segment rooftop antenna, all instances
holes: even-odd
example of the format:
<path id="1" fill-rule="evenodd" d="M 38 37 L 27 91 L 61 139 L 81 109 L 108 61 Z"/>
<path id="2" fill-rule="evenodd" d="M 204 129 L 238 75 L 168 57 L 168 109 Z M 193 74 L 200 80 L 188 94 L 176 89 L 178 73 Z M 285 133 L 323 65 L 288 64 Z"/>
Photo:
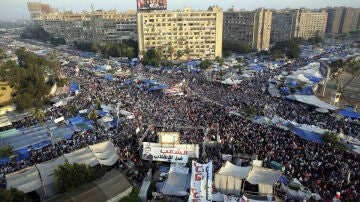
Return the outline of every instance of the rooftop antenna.
<path id="1" fill-rule="evenodd" d="M 95 5 L 91 4 L 91 9 L 93 13 L 94 11 L 94 6 Z"/>

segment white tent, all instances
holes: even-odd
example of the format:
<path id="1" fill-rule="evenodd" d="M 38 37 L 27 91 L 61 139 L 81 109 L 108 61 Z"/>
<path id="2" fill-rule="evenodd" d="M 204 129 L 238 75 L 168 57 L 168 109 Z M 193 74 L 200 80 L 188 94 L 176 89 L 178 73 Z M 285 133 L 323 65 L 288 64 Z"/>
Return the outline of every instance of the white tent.
<path id="1" fill-rule="evenodd" d="M 263 195 L 267 195 L 268 194 L 272 195 L 273 193 L 273 187 L 274 185 L 278 180 L 282 172 L 271 169 L 269 169 L 261 167 L 254 166 L 250 172 L 249 175 L 246 180 L 252 184 L 258 184 L 259 188 L 259 193 Z"/>
<path id="2" fill-rule="evenodd" d="M 225 165 L 215 174 L 215 188 L 220 192 L 225 194 L 229 194 L 237 196 L 240 196 L 240 193 L 242 184 L 242 180 L 246 178 L 249 174 L 251 167 L 243 167 L 237 166 L 228 161 L 227 161 Z"/>
<path id="3" fill-rule="evenodd" d="M 70 164 L 75 163 L 84 164 L 88 166 L 93 167 L 99 164 L 99 163 L 95 156 L 88 147 L 84 147 L 86 148 L 83 148 L 67 154 L 64 154 L 65 157 Z"/>
<path id="4" fill-rule="evenodd" d="M 54 173 L 53 175 L 55 169 L 57 169 L 59 165 L 63 165 L 65 163 L 65 159 L 64 156 L 60 156 L 59 158 L 46 162 L 38 164 L 36 164 L 37 169 L 38 169 L 42 180 L 44 185 L 48 185 L 54 183 L 55 183 L 55 178 Z"/>
<path id="5" fill-rule="evenodd" d="M 39 189 L 41 186 L 41 182 L 38 170 L 35 166 L 31 166 L 33 167 L 26 168 L 14 173 L 8 174 L 6 175 L 6 179 L 7 189 L 13 188 L 17 188 L 17 189 L 26 193 Z"/>
<path id="6" fill-rule="evenodd" d="M 335 110 L 339 108 L 335 106 L 334 106 L 323 101 L 316 97 L 317 96 L 311 95 L 289 95 L 285 97 L 288 99 L 293 100 L 294 100 L 311 105 L 326 109 L 333 110 Z"/>
<path id="7" fill-rule="evenodd" d="M 107 142 L 104 142 L 89 146 L 90 149 L 95 156 L 99 162 L 100 164 L 109 166 L 113 165 L 117 162 L 118 158 L 117 154 L 116 153 L 114 145 L 109 141 L 105 141 Z"/>

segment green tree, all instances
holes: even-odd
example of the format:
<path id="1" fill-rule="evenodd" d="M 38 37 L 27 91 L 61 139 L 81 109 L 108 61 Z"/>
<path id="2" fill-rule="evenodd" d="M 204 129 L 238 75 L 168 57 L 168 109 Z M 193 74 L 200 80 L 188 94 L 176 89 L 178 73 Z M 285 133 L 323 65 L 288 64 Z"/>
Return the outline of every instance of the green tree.
<path id="1" fill-rule="evenodd" d="M 76 105 L 66 105 L 66 110 L 68 114 L 72 116 L 76 115 L 78 109 L 77 109 Z"/>
<path id="2" fill-rule="evenodd" d="M 13 147 L 9 145 L 5 145 L 7 146 L 2 147 L 0 151 L 0 158 L 9 157 L 13 155 L 14 154 Z"/>
<path id="3" fill-rule="evenodd" d="M 299 46 L 300 42 L 301 42 L 300 39 L 294 38 L 292 39 L 291 39 L 284 41 L 277 42 L 270 50 L 271 55 L 274 57 L 277 57 L 282 54 L 280 53 L 285 53 L 288 58 L 297 58 L 300 56 L 301 50 Z"/>
<path id="4" fill-rule="evenodd" d="M 339 136 L 335 133 L 331 131 L 328 131 L 323 134 L 322 135 L 321 137 L 324 143 L 331 148 L 335 148 L 341 151 L 347 150 L 346 144 L 345 146 L 340 140 Z"/>
<path id="5" fill-rule="evenodd" d="M 129 193 L 131 194 L 120 199 L 120 202 L 140 202 L 140 197 L 139 199 L 138 195 L 140 191 L 140 188 L 138 187 L 133 187 L 133 189 L 131 193 Z"/>
<path id="6" fill-rule="evenodd" d="M 246 54 L 251 52 L 252 50 L 250 46 L 244 42 L 240 42 L 229 40 L 224 40 L 223 43 L 223 52 L 228 51 L 232 52 L 230 53 Z"/>
<path id="7" fill-rule="evenodd" d="M 184 49 L 184 54 L 186 54 L 187 58 L 188 61 L 190 56 L 191 51 L 189 47 L 190 46 L 186 46 L 185 51 Z"/>
<path id="8" fill-rule="evenodd" d="M 210 60 L 206 59 L 204 60 L 202 60 L 200 64 L 200 68 L 202 69 L 206 69 L 210 67 L 211 65 L 211 64 Z"/>
<path id="9" fill-rule="evenodd" d="M 28 195 L 23 192 L 18 190 L 19 189 L 14 188 L 10 188 L 9 190 L 0 189 L 0 197 L 1 201 L 8 202 L 29 202 L 33 201 Z"/>
<path id="10" fill-rule="evenodd" d="M 58 193 L 69 192 L 74 190 L 81 185 L 92 181 L 104 175 L 106 170 L 100 169 L 87 167 L 85 164 L 81 164 L 75 163 L 71 164 L 67 162 L 64 163 L 66 164 L 61 165 L 56 169 L 54 170 L 55 180 L 56 178 L 55 184 L 55 188 L 57 192 Z"/>
<path id="11" fill-rule="evenodd" d="M 218 56 L 216 56 L 215 61 L 219 63 L 220 66 L 224 65 L 224 59 Z"/>
<path id="12" fill-rule="evenodd" d="M 35 109 L 34 109 L 31 111 L 33 116 L 34 116 L 40 125 L 42 125 L 44 117 L 45 117 L 45 114 L 41 109 L 37 108 Z"/>
<path id="13" fill-rule="evenodd" d="M 176 58 L 177 60 L 181 58 L 183 55 L 184 54 L 183 51 L 179 50 L 177 50 L 176 54 Z"/>
<path id="14" fill-rule="evenodd" d="M 173 56 L 175 52 L 175 50 L 173 46 L 171 45 L 169 45 L 167 50 L 168 54 L 168 56 L 169 56 L 171 60 L 173 60 Z"/>
<path id="15" fill-rule="evenodd" d="M 97 117 L 98 119 L 98 114 L 97 109 L 93 108 L 94 109 L 91 109 L 87 115 L 87 117 L 89 120 L 93 120 L 94 122 L 95 128 L 98 128 Z"/>
<path id="16" fill-rule="evenodd" d="M 1 47 L 0 49 L 0 59 L 4 58 L 5 56 L 5 52 Z"/>

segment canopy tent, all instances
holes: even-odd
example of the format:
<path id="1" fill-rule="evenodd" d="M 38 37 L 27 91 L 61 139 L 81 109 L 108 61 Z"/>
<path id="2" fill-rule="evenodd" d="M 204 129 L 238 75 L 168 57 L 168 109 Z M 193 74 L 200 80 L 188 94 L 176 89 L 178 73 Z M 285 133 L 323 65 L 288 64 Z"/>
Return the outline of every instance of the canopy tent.
<path id="1" fill-rule="evenodd" d="M 294 100 L 311 105 L 331 110 L 335 110 L 339 108 L 335 106 L 334 106 L 322 101 L 315 96 L 313 95 L 289 95 L 285 97 L 290 100 Z"/>
<path id="2" fill-rule="evenodd" d="M 341 110 L 339 113 L 339 114 L 344 116 L 347 117 L 358 119 L 360 119 L 360 113 L 354 112 L 353 111 Z"/>
<path id="3" fill-rule="evenodd" d="M 254 117 L 253 122 L 256 123 L 263 125 L 269 125 L 271 124 L 271 120 L 269 118 L 262 116 L 256 116 L 258 117 Z"/>
<path id="4" fill-rule="evenodd" d="M 117 161 L 118 160 L 118 156 L 117 156 L 114 145 L 109 141 L 107 141 L 105 142 L 99 143 L 94 145 L 90 145 L 89 147 L 92 152 L 95 156 L 99 162 L 100 164 L 110 166 L 114 165 Z"/>
<path id="5" fill-rule="evenodd" d="M 188 194 L 189 193 L 185 191 L 191 187 L 189 187 L 190 183 L 190 178 L 191 178 L 190 174 L 184 174 L 172 172 L 171 171 L 168 175 L 168 178 L 165 183 L 162 189 L 162 191 L 163 195 L 168 196 L 184 196 Z"/>
<path id="6" fill-rule="evenodd" d="M 80 88 L 78 83 L 74 82 L 73 81 L 70 85 L 70 93 L 77 93 L 78 92 Z"/>
<path id="7" fill-rule="evenodd" d="M 17 129 L 14 128 L 0 132 L 0 138 L 2 138 L 11 137 L 16 135 L 20 133 L 21 132 Z M 11 126 L 11 123 L 10 124 Z"/>
<path id="8" fill-rule="evenodd" d="M 36 164 L 36 166 L 39 172 L 44 185 L 47 185 L 55 183 L 55 178 L 54 173 L 53 175 L 55 169 L 57 169 L 59 165 L 63 165 L 65 163 L 65 159 L 64 156 L 60 156 L 59 158 L 46 162 L 38 164 Z"/>
<path id="9" fill-rule="evenodd" d="M 93 167 L 99 164 L 99 163 L 95 156 L 88 147 L 86 147 L 64 155 L 67 161 L 72 164 L 73 163 L 75 163 L 84 164 L 88 166 Z"/>
<path id="10" fill-rule="evenodd" d="M 17 150 L 25 148 L 32 146 L 34 150 L 35 149 L 41 148 L 51 143 L 48 134 L 48 130 L 46 129 L 40 129 L 42 130 L 31 132 L 33 133 L 28 133 L 26 132 L 18 134 L 18 135 L 7 138 L 3 138 L 0 142 L 0 148 L 5 147 L 3 146 L 9 145 L 13 147 L 13 150 Z"/>
<path id="11" fill-rule="evenodd" d="M 246 178 L 249 174 L 251 167 L 243 167 L 237 166 L 228 161 L 226 163 L 215 175 L 214 182 L 215 180 L 215 187 L 218 191 L 222 193 L 229 194 L 237 196 L 240 196 L 240 193 L 242 185 L 242 180 Z"/>
<path id="12" fill-rule="evenodd" d="M 274 185 L 278 180 L 281 175 L 281 172 L 279 171 L 274 170 L 261 167 L 254 166 L 250 172 L 249 175 L 246 180 L 252 184 L 258 184 L 259 188 L 259 193 L 263 195 L 268 195 L 266 194 L 272 195 L 273 193 L 273 187 Z"/>
<path id="13" fill-rule="evenodd" d="M 93 182 L 82 185 L 73 192 L 69 193 L 61 194 L 47 200 L 48 202 L 77 201 L 97 202 L 100 201 L 118 201 L 125 196 L 129 195 L 132 191 L 132 186 L 129 182 L 124 175 L 115 170 L 109 172 L 102 178 Z"/>
<path id="14" fill-rule="evenodd" d="M 84 122 L 84 118 L 79 116 L 75 116 L 77 117 L 68 118 L 68 121 L 72 124 L 74 125 L 80 123 Z"/>
<path id="15" fill-rule="evenodd" d="M 51 132 L 51 137 L 53 142 L 58 142 L 64 139 L 71 139 L 72 135 L 73 135 L 74 131 L 71 127 L 63 127 L 61 128 L 57 128 L 52 131 Z"/>
<path id="16" fill-rule="evenodd" d="M 13 188 L 17 188 L 19 190 L 25 192 L 23 193 L 28 193 L 35 190 L 39 189 L 41 186 L 41 182 L 38 170 L 35 166 L 31 166 L 31 167 L 24 169 L 14 173 L 8 174 L 6 175 L 6 179 L 7 189 Z"/>

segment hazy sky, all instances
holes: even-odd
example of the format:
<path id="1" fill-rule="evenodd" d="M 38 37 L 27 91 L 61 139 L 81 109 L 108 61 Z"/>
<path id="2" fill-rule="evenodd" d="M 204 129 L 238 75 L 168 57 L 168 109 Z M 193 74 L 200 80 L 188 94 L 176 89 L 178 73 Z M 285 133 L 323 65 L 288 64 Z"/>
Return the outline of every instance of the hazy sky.
<path id="1" fill-rule="evenodd" d="M 360 7 L 360 0 L 168 0 L 168 10 L 182 9 L 186 6 L 189 6 L 195 9 L 206 9 L 212 5 L 218 5 L 226 10 L 232 6 L 238 9 L 246 9 L 251 10 L 259 7 L 272 8 L 287 8 L 285 7 L 298 8 L 302 7 L 311 8 L 321 8 L 331 6 L 339 6 Z M 59 8 L 60 11 L 66 10 L 81 11 L 91 9 L 91 4 L 94 4 L 94 9 L 101 9 L 105 10 L 114 9 L 121 11 L 124 11 L 130 9 L 136 9 L 136 0 L 33 0 L 34 1 L 48 4 L 52 7 Z M 31 0 L 0 0 L 0 19 L 20 19 L 22 18 L 29 19 L 29 14 L 27 10 L 27 2 Z"/>

